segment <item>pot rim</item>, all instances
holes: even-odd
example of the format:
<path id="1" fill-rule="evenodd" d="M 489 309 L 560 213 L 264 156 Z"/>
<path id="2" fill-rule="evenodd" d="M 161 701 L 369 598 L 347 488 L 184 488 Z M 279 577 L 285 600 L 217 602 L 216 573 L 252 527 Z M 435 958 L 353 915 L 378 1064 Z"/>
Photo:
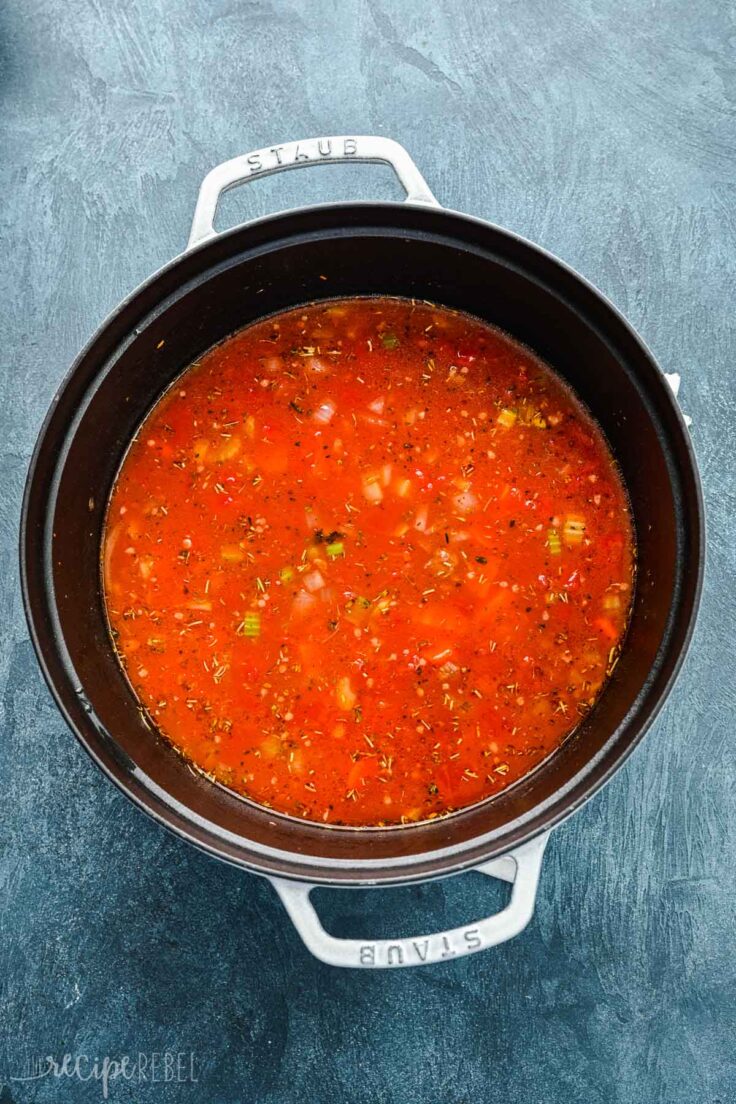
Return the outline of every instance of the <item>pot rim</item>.
<path id="1" fill-rule="evenodd" d="M 702 488 L 690 434 L 676 398 L 648 346 L 615 305 L 603 293 L 565 261 L 525 237 L 482 218 L 443 207 L 423 207 L 418 204 L 388 202 L 348 201 L 316 204 L 269 214 L 241 226 L 235 226 L 177 255 L 140 283 L 107 314 L 68 368 L 54 394 L 40 428 L 27 470 L 20 520 L 20 572 L 24 610 L 34 650 L 46 682 L 65 721 L 94 762 L 135 805 L 161 825 L 213 857 L 261 875 L 271 875 L 314 884 L 363 887 L 407 884 L 460 873 L 504 854 L 554 828 L 578 810 L 605 785 L 636 748 L 660 712 L 678 676 L 691 644 L 701 597 L 705 565 L 705 516 Z M 29 514 L 38 464 L 57 406 L 79 370 L 105 332 L 142 295 L 192 257 L 199 256 L 257 228 L 273 229 L 271 244 L 277 244 L 279 223 L 287 219 L 311 217 L 314 213 L 387 210 L 395 213 L 402 209 L 434 219 L 440 218 L 493 232 L 557 268 L 600 302 L 627 336 L 639 348 L 648 367 L 650 380 L 674 418 L 686 459 L 694 508 L 690 519 L 697 546 L 697 569 L 678 612 L 681 642 L 670 642 L 669 670 L 647 713 L 639 717 L 637 734 L 620 747 L 606 750 L 607 765 L 593 778 L 573 777 L 548 800 L 532 809 L 517 838 L 500 842 L 479 834 L 466 843 L 418 853 L 378 859 L 340 859 L 262 847 L 245 837 L 239 837 L 262 862 L 227 853 L 220 842 L 221 828 L 215 833 L 207 820 L 202 836 L 194 831 L 198 815 L 155 786 L 137 767 L 132 773 L 122 751 L 104 756 L 99 742 L 88 739 L 67 708 L 46 659 L 33 611 L 37 603 L 29 578 L 29 560 L 40 538 L 46 547 L 49 536 L 28 538 Z M 402 826 L 402 832 L 419 832 L 421 824 Z M 130 785 L 137 772 L 138 783 L 146 777 L 145 787 Z M 323 825 L 323 832 L 341 832 L 340 827 Z M 55 488 L 46 492 L 47 500 L 53 499 Z M 71 665 L 68 658 L 61 657 L 67 670 Z"/>

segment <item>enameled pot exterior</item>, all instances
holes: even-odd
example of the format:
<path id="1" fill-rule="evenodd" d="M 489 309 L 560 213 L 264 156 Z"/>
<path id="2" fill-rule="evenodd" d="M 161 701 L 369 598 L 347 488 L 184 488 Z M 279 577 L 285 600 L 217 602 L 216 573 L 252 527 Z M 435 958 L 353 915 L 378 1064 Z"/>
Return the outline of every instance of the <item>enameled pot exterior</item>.
<path id="1" fill-rule="evenodd" d="M 218 168 L 205 180 L 193 223 L 191 249 L 147 281 L 107 320 L 72 367 L 47 416 L 31 464 L 23 509 L 21 561 L 24 597 L 31 633 L 44 674 L 66 719 L 92 757 L 135 803 L 182 837 L 221 858 L 272 878 L 297 926 L 320 958 L 342 965 L 405 965 L 469 953 L 514 935 L 530 917 L 546 834 L 602 786 L 642 737 L 674 681 L 691 634 L 700 592 L 703 557 L 702 501 L 689 435 L 668 383 L 637 336 L 599 293 L 557 259 L 496 226 L 439 208 L 406 151 L 387 139 L 348 137 L 293 143 L 247 155 Z M 509 331 L 555 367 L 570 382 L 605 430 L 629 488 L 638 538 L 638 578 L 631 628 L 615 673 L 596 708 L 558 753 L 525 779 L 491 801 L 428 824 L 388 829 L 349 829 L 309 824 L 261 808 L 192 773 L 168 745 L 151 732 L 113 655 L 105 620 L 97 563 L 106 501 L 127 444 L 146 412 L 169 383 L 206 349 L 251 321 L 308 301 L 362 294 L 384 294 L 426 299 L 470 312 Z M 428 941 L 342 942 L 323 933 L 307 897 L 311 884 L 375 886 L 411 882 L 475 868 L 514 882 L 511 903 L 499 916 Z M 211 227 L 221 190 L 256 175 L 331 160 L 382 160 L 393 166 L 409 195 L 407 204 L 341 204 L 299 209 L 216 235 Z"/>

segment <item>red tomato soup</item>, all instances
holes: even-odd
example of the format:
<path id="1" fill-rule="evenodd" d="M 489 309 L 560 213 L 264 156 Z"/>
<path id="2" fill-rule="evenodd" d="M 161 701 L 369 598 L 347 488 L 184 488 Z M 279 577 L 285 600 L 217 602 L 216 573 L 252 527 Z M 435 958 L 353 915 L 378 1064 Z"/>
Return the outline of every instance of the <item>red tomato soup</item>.
<path id="1" fill-rule="evenodd" d="M 360 298 L 309 306 L 251 325 L 209 352 L 176 381 L 146 418 L 125 459 L 111 497 L 103 546 L 104 587 L 113 641 L 132 686 L 156 727 L 189 761 L 215 780 L 262 805 L 308 820 L 359 826 L 408 823 L 430 819 L 490 797 L 521 778 L 559 746 L 591 708 L 614 665 L 627 623 L 634 577 L 633 528 L 623 483 L 600 429 L 559 378 L 526 348 L 476 319 L 425 303 L 383 298 Z"/>

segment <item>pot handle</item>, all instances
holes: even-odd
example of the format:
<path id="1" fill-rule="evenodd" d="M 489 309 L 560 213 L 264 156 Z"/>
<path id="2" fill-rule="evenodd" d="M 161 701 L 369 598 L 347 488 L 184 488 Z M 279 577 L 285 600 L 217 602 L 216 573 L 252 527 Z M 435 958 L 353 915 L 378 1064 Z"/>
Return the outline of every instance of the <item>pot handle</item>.
<path id="1" fill-rule="evenodd" d="M 270 879 L 300 936 L 313 955 L 326 964 L 341 967 L 367 968 L 404 967 L 436 963 L 474 953 L 502 943 L 520 933 L 528 923 L 533 913 L 541 864 L 549 833 L 545 833 L 508 854 L 477 867 L 477 871 L 512 883 L 511 900 L 502 911 L 473 924 L 437 933 L 407 938 L 371 940 L 345 939 L 332 936 L 324 928 L 310 899 L 314 884 L 294 882 L 274 877 Z"/>
<path id="2" fill-rule="evenodd" d="M 381 136 L 339 136 L 306 139 L 256 150 L 223 163 L 211 170 L 204 179 L 200 189 L 187 248 L 191 248 L 215 236 L 216 232 L 213 225 L 220 196 L 227 190 L 257 176 L 261 177 L 288 170 L 320 163 L 370 162 L 387 164 L 392 168 L 406 192 L 406 201 L 410 203 L 439 206 L 422 175 L 406 150 L 394 140 Z"/>

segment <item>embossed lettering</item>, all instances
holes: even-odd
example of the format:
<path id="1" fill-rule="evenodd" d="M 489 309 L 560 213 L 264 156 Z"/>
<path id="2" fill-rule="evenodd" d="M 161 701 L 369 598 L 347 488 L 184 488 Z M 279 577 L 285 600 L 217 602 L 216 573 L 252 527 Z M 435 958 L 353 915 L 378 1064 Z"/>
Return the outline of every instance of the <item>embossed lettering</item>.
<path id="1" fill-rule="evenodd" d="M 298 144 L 295 149 L 294 162 L 305 160 L 306 161 L 310 160 L 309 154 L 301 150 Z"/>
<path id="2" fill-rule="evenodd" d="M 277 147 L 272 147 L 270 150 L 271 153 L 275 155 L 276 161 L 278 165 L 281 165 L 283 162 L 281 155 L 282 151 L 284 148 L 282 145 Z"/>
<path id="3" fill-rule="evenodd" d="M 318 139 L 318 151 L 321 157 L 327 157 L 331 155 L 332 151 L 332 144 L 330 139 Z"/>
<path id="4" fill-rule="evenodd" d="M 393 945 L 390 945 L 387 950 L 387 962 L 389 966 L 397 964 L 402 966 L 404 961 L 403 950 L 401 946 L 397 944 Z"/>
<path id="5" fill-rule="evenodd" d="M 445 934 L 442 938 L 442 942 L 444 949 L 442 953 L 443 958 L 451 957 L 456 955 L 456 951 L 451 948 L 448 937 Z"/>
<path id="6" fill-rule="evenodd" d="M 479 931 L 477 929 L 473 928 L 465 930 L 464 935 L 465 942 L 470 949 L 477 949 L 482 946 L 482 942 Z"/>
<path id="7" fill-rule="evenodd" d="M 248 156 L 247 161 L 249 167 L 249 171 L 253 173 L 261 171 L 263 167 L 259 153 L 254 153 Z"/>
<path id="8" fill-rule="evenodd" d="M 375 945 L 361 945 L 359 955 L 360 963 L 364 965 L 375 965 Z"/>
<path id="9" fill-rule="evenodd" d="M 344 156 L 351 156 L 357 154 L 357 142 L 355 138 L 347 137 L 344 140 L 343 151 Z"/>
<path id="10" fill-rule="evenodd" d="M 425 939 L 422 944 L 414 940 L 412 944 L 420 960 L 424 963 L 427 959 L 429 948 L 429 940 Z"/>

